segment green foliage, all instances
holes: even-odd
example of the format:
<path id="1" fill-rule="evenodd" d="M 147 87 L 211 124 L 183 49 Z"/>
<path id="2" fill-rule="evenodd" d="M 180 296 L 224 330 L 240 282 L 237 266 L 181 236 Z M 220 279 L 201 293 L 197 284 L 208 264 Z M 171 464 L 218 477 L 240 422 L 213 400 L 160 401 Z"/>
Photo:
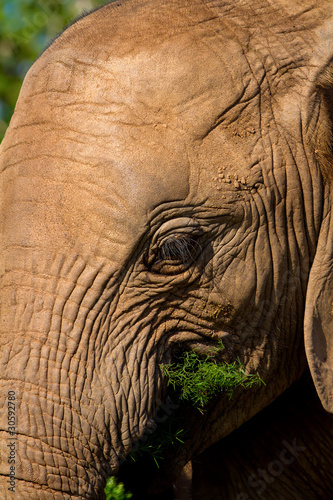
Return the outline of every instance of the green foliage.
<path id="1" fill-rule="evenodd" d="M 168 378 L 168 385 L 171 385 L 178 395 L 179 399 L 189 402 L 202 413 L 209 401 L 223 391 L 231 398 L 236 388 L 241 387 L 249 388 L 264 383 L 258 373 L 254 374 L 246 374 L 239 360 L 232 363 L 218 363 L 215 357 L 223 348 L 221 342 L 216 349 L 212 349 L 203 357 L 196 352 L 192 351 L 187 351 L 182 354 L 178 362 L 160 367 Z"/>
<path id="2" fill-rule="evenodd" d="M 106 500 L 128 500 L 132 498 L 132 494 L 128 492 L 126 494 L 124 486 L 122 483 L 117 484 L 117 479 L 113 476 L 108 479 L 105 488 Z"/>
<path id="3" fill-rule="evenodd" d="M 99 0 L 0 0 L 0 140 L 1 140 L 11 118 L 23 79 L 30 66 L 50 40 L 67 24 L 84 10 L 88 10 L 106 2 Z"/>

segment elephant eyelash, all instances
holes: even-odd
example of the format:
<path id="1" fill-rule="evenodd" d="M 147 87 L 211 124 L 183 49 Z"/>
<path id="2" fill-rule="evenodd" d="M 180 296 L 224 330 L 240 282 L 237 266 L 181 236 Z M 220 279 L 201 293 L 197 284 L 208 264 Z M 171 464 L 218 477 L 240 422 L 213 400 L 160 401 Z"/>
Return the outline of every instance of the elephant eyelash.
<path id="1" fill-rule="evenodd" d="M 154 253 L 153 261 L 149 266 L 151 271 L 161 274 L 176 274 L 185 270 L 188 266 L 192 264 L 197 256 L 201 251 L 201 246 L 195 238 L 184 235 L 176 235 L 168 238 L 158 247 Z"/>
<path id="2" fill-rule="evenodd" d="M 195 239 L 184 236 L 173 236 L 165 241 L 160 248 L 160 255 L 162 260 L 178 260 L 184 263 L 193 258 L 193 256 L 197 251 L 199 243 Z"/>

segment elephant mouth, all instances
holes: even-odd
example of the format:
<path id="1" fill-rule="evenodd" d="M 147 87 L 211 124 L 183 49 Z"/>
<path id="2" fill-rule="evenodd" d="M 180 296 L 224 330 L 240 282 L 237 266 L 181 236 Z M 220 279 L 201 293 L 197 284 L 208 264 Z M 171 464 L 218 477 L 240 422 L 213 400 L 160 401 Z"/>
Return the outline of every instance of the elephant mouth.
<path id="1" fill-rule="evenodd" d="M 208 427 L 209 414 L 214 410 L 217 399 L 227 405 L 229 400 L 228 394 L 219 394 L 218 398 L 213 395 L 209 400 L 205 408 L 198 408 L 189 400 L 179 398 L 179 393 L 172 385 L 168 384 L 168 376 L 164 369 L 169 366 L 177 366 L 186 355 L 192 356 L 194 360 L 193 371 L 198 367 L 199 360 L 217 365 L 231 363 L 236 359 L 235 352 L 228 348 L 233 341 L 234 334 L 226 331 L 216 333 L 210 331 L 208 335 L 199 334 L 194 332 L 172 330 L 168 336 L 167 344 L 161 345 L 160 372 L 162 376 L 163 394 L 163 401 L 157 401 L 157 410 L 153 420 L 140 440 L 135 443 L 130 453 L 120 466 L 118 474 L 118 479 L 123 482 L 127 490 L 133 492 L 133 499 L 162 499 L 171 486 L 177 479 L 179 473 L 195 453 L 203 451 L 205 445 L 197 440 L 197 428 Z"/>
<path id="2" fill-rule="evenodd" d="M 201 411 L 194 407 L 192 402 L 180 399 L 172 387 L 168 386 L 166 390 L 166 397 L 159 405 L 152 426 L 146 429 L 146 434 L 134 446 L 131 453 L 120 467 L 118 475 L 118 479 L 125 484 L 126 488 L 134 494 L 134 499 L 163 499 L 165 494 L 176 480 L 180 471 L 193 456 L 193 442 L 196 428 L 204 423 L 209 412 Z M 214 362 L 224 360 L 224 350 L 218 342 L 196 335 L 191 335 L 191 339 L 184 340 L 184 334 L 176 331 L 173 336 L 173 340 L 181 338 L 182 342 L 173 342 L 168 353 L 166 365 L 176 364 L 185 353 L 197 353 L 198 358 L 203 360 L 213 358 L 214 354 Z M 209 409 L 215 405 L 213 400 L 208 405 Z M 201 448 L 201 443 L 196 443 L 195 447 Z"/>
<path id="3" fill-rule="evenodd" d="M 120 467 L 117 477 L 125 486 L 126 490 L 131 491 L 133 495 L 133 500 L 161 500 L 173 497 L 172 492 L 172 485 L 179 475 L 179 471 L 185 466 L 189 459 L 189 453 L 187 439 L 188 431 L 186 427 L 186 415 L 194 410 L 186 405 L 176 402 L 167 396 L 160 406 L 155 416 L 153 428 L 148 429 L 147 435 L 142 438 L 133 449 L 131 453 Z"/>
<path id="4" fill-rule="evenodd" d="M 163 355 L 162 362 L 160 366 L 178 363 L 185 353 L 197 353 L 199 357 L 203 358 L 213 356 L 217 363 L 232 363 L 239 359 L 243 362 L 244 356 L 241 342 L 238 334 L 231 330 L 225 328 L 222 330 L 214 331 L 210 329 L 199 333 L 191 331 L 172 331 L 168 336 L 167 346 L 163 345 Z"/>

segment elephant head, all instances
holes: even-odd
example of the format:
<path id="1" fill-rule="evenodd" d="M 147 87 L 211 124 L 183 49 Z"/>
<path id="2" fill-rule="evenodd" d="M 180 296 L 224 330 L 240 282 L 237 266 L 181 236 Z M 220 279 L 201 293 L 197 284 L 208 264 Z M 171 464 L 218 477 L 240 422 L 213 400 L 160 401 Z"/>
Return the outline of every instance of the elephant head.
<path id="1" fill-rule="evenodd" d="M 183 409 L 187 434 L 183 448 L 169 457 L 159 471 L 142 476 L 144 498 L 165 489 L 187 461 L 258 413 L 301 376 L 308 363 L 320 398 L 327 411 L 333 411 L 332 392 L 332 202 L 331 187 L 332 83 L 332 30 L 325 20 L 332 19 L 332 2 L 289 2 L 196 0 L 130 0 L 105 6 L 73 23 L 45 50 L 28 73 L 1 150 L 2 239 L 1 244 L 1 408 L 15 402 L 15 429 L 9 434 L 7 412 L 1 414 L 1 457 L 8 457 L 11 445 L 15 454 L 15 494 L 10 488 L 10 463 L 1 461 L 1 498 L 101 498 L 106 477 L 117 472 L 120 463 L 151 427 L 167 394 L 167 380 L 159 366 L 173 361 L 179 352 L 189 350 L 205 353 L 222 340 L 224 347 L 220 362 L 241 361 L 248 373 L 260 373 L 266 385 L 252 389 L 239 388 L 233 400 L 221 393 L 202 414 L 188 406 Z"/>

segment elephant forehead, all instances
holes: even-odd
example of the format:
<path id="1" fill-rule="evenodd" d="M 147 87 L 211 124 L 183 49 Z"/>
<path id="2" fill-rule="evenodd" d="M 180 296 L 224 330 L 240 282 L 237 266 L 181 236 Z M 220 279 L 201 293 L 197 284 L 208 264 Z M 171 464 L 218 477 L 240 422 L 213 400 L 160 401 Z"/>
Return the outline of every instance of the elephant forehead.
<path id="1" fill-rule="evenodd" d="M 119 58 L 111 58 L 105 66 L 115 79 L 116 84 L 112 94 L 113 98 L 120 101 L 140 119 L 148 123 L 163 123 L 178 130 L 182 130 L 194 138 L 200 137 L 206 133 L 212 123 L 240 100 L 249 82 L 249 67 L 240 47 L 236 43 L 226 40 L 222 47 L 216 47 L 213 40 L 198 40 L 187 34 L 175 37 L 150 50 L 146 49 L 130 55 Z M 234 64 L 229 63 L 231 57 L 235 60 Z M 214 48 L 220 52 L 215 52 Z"/>
<path id="2" fill-rule="evenodd" d="M 123 123 L 134 126 L 165 124 L 179 130 L 183 130 L 195 137 L 202 137 L 215 122 L 242 100 L 250 98 L 259 93 L 259 88 L 242 48 L 239 44 L 227 38 L 222 41 L 209 33 L 199 38 L 193 33 L 185 33 L 160 42 L 155 47 L 139 46 L 125 54 L 117 55 L 117 51 L 95 50 L 82 50 L 78 53 L 70 48 L 54 49 L 42 56 L 31 71 L 30 80 L 31 94 L 47 93 L 47 104 L 55 108 L 60 107 L 66 112 L 65 106 L 70 108 L 72 121 L 84 133 L 91 124 L 91 120 L 82 120 L 82 113 L 90 110 L 95 115 L 94 132 L 105 132 L 105 127 L 112 122 Z"/>
<path id="3" fill-rule="evenodd" d="M 22 140 L 16 150 L 15 162 L 21 159 L 26 163 L 27 158 L 38 155 L 38 161 L 34 161 L 34 172 L 40 167 L 43 177 L 51 176 L 77 185 L 84 180 L 105 189 L 105 199 L 110 202 L 113 195 L 122 200 L 127 210 L 135 207 L 137 213 L 142 214 L 154 209 L 160 203 L 182 199 L 187 195 L 189 178 L 187 154 L 184 144 L 184 134 L 165 123 L 155 120 L 146 120 L 134 106 L 127 103 L 128 90 L 118 87 L 119 76 L 96 64 L 81 60 L 75 61 L 67 51 L 61 51 L 38 62 L 25 80 L 10 129 L 20 129 Z M 10 153 L 7 157 L 7 167 L 13 158 Z M 49 157 L 51 161 L 41 161 L 40 157 Z M 136 102 L 140 107 L 140 96 L 136 95 Z"/>
<path id="4" fill-rule="evenodd" d="M 122 179 L 129 174 L 128 182 L 138 194 L 143 191 L 140 185 L 153 182 L 162 197 L 161 202 L 168 198 L 168 184 L 172 193 L 170 199 L 182 197 L 185 191 L 177 194 L 188 162 L 188 151 L 197 147 L 197 143 L 204 139 L 208 145 L 214 136 L 219 143 L 205 148 L 205 161 L 194 162 L 192 167 L 210 169 L 212 157 L 217 157 L 213 150 L 219 149 L 222 135 L 214 133 L 207 142 L 206 136 L 218 126 L 235 120 L 242 129 L 240 107 L 243 101 L 248 104 L 260 91 L 240 46 L 233 41 L 226 39 L 222 41 L 208 35 L 199 41 L 187 32 L 160 43 L 154 48 L 139 48 L 121 56 L 100 51 L 96 53 L 89 50 L 73 56 L 73 50 L 66 48 L 57 49 L 45 54 L 32 70 L 23 92 L 29 111 L 24 118 L 31 122 L 52 122 L 49 127 L 50 135 L 57 135 L 56 128 L 61 131 L 56 141 L 56 147 L 66 142 L 62 149 L 78 159 L 83 158 L 91 164 L 100 164 L 112 168 L 113 180 L 118 176 Z M 146 197 L 155 206 L 158 202 L 158 197 Z M 252 118 L 259 113 L 254 107 L 251 111 Z M 156 178 L 162 182 L 160 190 Z M 80 145 L 75 144 L 79 135 Z M 228 148 L 235 149 L 233 144 Z"/>
<path id="5" fill-rule="evenodd" d="M 182 34 L 151 49 L 138 49 L 121 56 L 103 52 L 97 54 L 91 49 L 78 54 L 66 47 L 46 52 L 34 66 L 25 81 L 11 128 L 21 132 L 21 141 L 8 155 L 4 154 L 6 167 L 12 164 L 21 176 L 11 186 L 11 200 L 15 199 L 15 191 L 21 202 L 42 201 L 47 207 L 47 229 L 43 232 L 39 221 L 36 227 L 39 239 L 47 239 L 51 228 L 64 235 L 59 244 L 78 245 L 93 229 L 95 242 L 84 242 L 82 246 L 99 247 L 103 244 L 103 255 L 108 253 L 108 242 L 115 238 L 122 242 L 122 249 L 128 250 L 142 233 L 149 217 L 149 213 L 162 203 L 186 199 L 194 183 L 189 184 L 190 172 L 207 169 L 210 173 L 211 162 L 216 163 L 221 159 L 209 145 L 203 150 L 205 154 L 192 154 L 205 138 L 243 99 L 247 101 L 258 92 L 242 50 L 233 41 L 224 41 L 225 50 L 217 56 L 214 47 L 215 39 L 197 42 L 192 36 Z M 35 234 L 30 215 L 28 223 L 16 221 L 16 225 L 29 226 Z M 205 176 L 193 175 L 191 179 L 200 179 L 206 184 Z M 235 61 L 231 66 L 228 61 L 232 55 Z M 23 228 L 23 238 L 29 238 Z M 213 181 L 209 172 L 208 181 Z"/>
<path id="6" fill-rule="evenodd" d="M 110 57 L 106 64 L 108 74 L 112 76 L 115 83 L 112 87 L 112 99 L 121 105 L 122 112 L 115 117 L 122 124 L 128 126 L 133 125 L 132 131 L 147 129 L 150 136 L 163 145 L 163 150 L 172 161 L 169 150 L 182 152 L 182 166 L 188 163 L 191 170 L 191 194 L 200 198 L 209 198 L 209 203 L 221 201 L 220 191 L 239 189 L 240 184 L 237 179 L 255 184 L 260 176 L 261 164 L 257 148 L 260 118 L 258 105 L 255 99 L 261 90 L 240 44 L 227 38 L 222 39 L 206 35 L 201 40 L 187 33 L 175 37 L 150 50 L 145 49 L 120 58 Z M 138 134 L 137 144 L 144 148 L 144 134 Z M 226 181 L 215 183 L 222 170 L 227 172 L 217 180 Z M 257 61 L 257 74 L 264 70 Z M 117 141 L 115 133 L 112 141 Z M 253 170 L 253 165 L 260 165 Z"/>

